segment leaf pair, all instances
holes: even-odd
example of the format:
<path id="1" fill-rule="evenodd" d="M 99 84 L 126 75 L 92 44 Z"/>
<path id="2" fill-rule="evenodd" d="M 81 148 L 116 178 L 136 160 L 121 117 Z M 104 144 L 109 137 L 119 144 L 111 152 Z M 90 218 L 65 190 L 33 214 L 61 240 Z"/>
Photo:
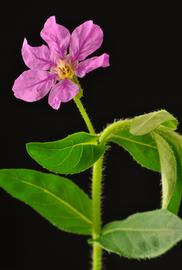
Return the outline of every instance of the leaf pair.
<path id="1" fill-rule="evenodd" d="M 182 178 L 182 161 L 177 163 L 182 148 L 179 150 L 180 140 L 182 141 L 182 137 L 178 134 L 178 142 L 173 140 L 174 135 L 176 139 L 176 134 L 173 130 L 177 128 L 178 121 L 170 114 L 164 110 L 159 111 L 142 115 L 134 118 L 131 121 L 130 127 L 119 130 L 117 132 L 113 132 L 109 139 L 111 142 L 116 143 L 121 146 L 130 153 L 135 160 L 143 167 L 156 171 L 161 172 L 162 192 L 162 208 L 167 209 L 177 214 L 181 200 Z M 178 158 L 176 156 L 176 152 L 173 148 L 178 148 Z M 166 138 L 168 135 L 168 141 Z M 170 139 L 170 145 L 168 142 Z"/>
<path id="2" fill-rule="evenodd" d="M 99 136 L 93 135 L 83 132 L 79 132 L 69 136 L 64 139 L 52 142 L 44 143 L 33 142 L 27 144 L 27 151 L 32 158 L 43 167 L 55 173 L 66 174 L 72 174 L 81 172 L 91 167 L 106 150 L 106 146 L 103 144 L 99 144 Z M 119 144 L 127 150 L 139 164 L 149 169 L 156 171 L 160 171 L 160 165 L 158 152 L 156 143 L 150 132 L 161 126 L 160 125 L 168 127 L 171 129 L 175 129 L 178 122 L 171 114 L 164 110 L 161 110 L 153 113 L 146 114 L 133 118 L 129 127 L 122 128 L 112 133 L 108 140 L 108 141 Z"/>
<path id="3" fill-rule="evenodd" d="M 150 113 L 135 117 L 130 121 L 130 126 L 116 131 L 111 134 L 109 141 L 116 143 L 121 146 L 130 153 L 135 160 L 142 166 L 149 169 L 160 172 L 160 164 L 159 155 L 155 139 L 152 137 L 153 133 L 152 132 L 161 126 L 165 126 L 171 129 L 176 129 L 178 121 L 170 114 L 166 110 L 161 110 L 156 112 Z"/>
<path id="4" fill-rule="evenodd" d="M 47 219 L 54 225 L 63 230 L 74 233 L 91 235 L 92 230 L 92 204 L 90 199 L 78 186 L 68 179 L 57 175 L 41 173 L 33 170 L 17 169 L 0 170 L 0 186 L 14 197 L 26 203 Z M 69 136 L 62 140 L 45 143 L 27 143 L 27 152 L 41 165 L 54 173 L 71 174 L 80 172 L 87 169 L 92 166 L 99 157 L 103 154 L 106 149 L 106 145 L 101 145 L 98 140 L 98 136 L 91 135 L 85 132 L 81 132 Z"/>
<path id="5" fill-rule="evenodd" d="M 92 227 L 91 208 L 91 202 L 87 195 L 68 179 L 59 176 L 37 172 L 32 170 L 20 169 L 13 169 L 9 170 L 0 170 L 0 186 L 14 197 L 28 204 L 47 219 L 54 225 L 60 229 L 70 232 L 84 234 L 91 234 Z M 131 216 L 127 219 L 122 221 L 117 221 L 107 224 L 103 229 L 101 236 L 97 241 L 104 249 L 129 258 L 150 258 L 158 256 L 165 252 L 182 239 L 182 221 L 176 216 L 166 210 L 157 210 L 149 212 L 136 214 Z"/>

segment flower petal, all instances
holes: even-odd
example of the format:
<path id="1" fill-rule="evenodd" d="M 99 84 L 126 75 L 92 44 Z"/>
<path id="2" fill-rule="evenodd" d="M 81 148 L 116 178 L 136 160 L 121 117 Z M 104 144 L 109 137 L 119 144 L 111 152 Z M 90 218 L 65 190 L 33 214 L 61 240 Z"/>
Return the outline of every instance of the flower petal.
<path id="1" fill-rule="evenodd" d="M 45 23 L 43 28 L 40 34 L 44 41 L 45 40 L 46 41 L 49 46 L 49 47 L 54 53 L 62 58 L 64 58 L 67 52 L 68 47 L 70 42 L 70 34 L 68 29 L 63 26 L 56 23 L 56 21 L 55 16 L 51 16 Z"/>
<path id="2" fill-rule="evenodd" d="M 48 47 L 44 45 L 37 47 L 33 47 L 29 45 L 26 39 L 25 38 L 23 43 L 22 50 L 22 56 L 25 63 L 27 67 L 28 67 L 31 69 L 47 70 L 51 68 L 54 64 L 51 60 L 50 57 L 50 51 Z"/>
<path id="3" fill-rule="evenodd" d="M 82 78 L 83 77 L 88 73 L 98 68 L 103 67 L 108 67 L 110 65 L 109 62 L 109 55 L 105 53 L 100 56 L 95 57 L 87 59 L 78 64 L 78 66 L 76 68 L 76 74 L 77 76 Z"/>
<path id="4" fill-rule="evenodd" d="M 79 60 L 78 61 L 84 60 L 88 55 L 89 55 L 98 49 L 101 45 L 103 41 L 103 32 L 101 28 L 97 25 L 92 23 L 94 22 L 90 20 L 89 20 L 79 26 L 75 29 L 71 35 L 70 52 L 71 57 L 73 61 Z"/>
<path id="5" fill-rule="evenodd" d="M 64 79 L 54 86 L 50 92 L 48 102 L 51 107 L 57 110 L 58 110 L 61 104 L 61 102 L 67 102 L 74 98 L 73 97 L 77 95 L 79 91 L 79 86 L 70 80 L 68 79 Z"/>
<path id="6" fill-rule="evenodd" d="M 54 84 L 55 82 L 55 74 L 54 76 L 46 71 L 30 70 L 23 72 L 15 81 L 13 86 L 13 90 L 15 97 L 21 99 L 25 101 L 30 102 L 36 101 L 42 99 L 49 91 Z"/>

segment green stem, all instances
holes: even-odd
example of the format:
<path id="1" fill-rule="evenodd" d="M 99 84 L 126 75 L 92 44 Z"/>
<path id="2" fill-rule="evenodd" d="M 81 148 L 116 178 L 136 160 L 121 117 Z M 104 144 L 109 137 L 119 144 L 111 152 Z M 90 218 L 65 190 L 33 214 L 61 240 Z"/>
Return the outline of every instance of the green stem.
<path id="1" fill-rule="evenodd" d="M 101 219 L 101 208 L 102 186 L 102 179 L 103 163 L 104 155 L 101 156 L 95 163 L 93 166 L 92 183 L 92 213 L 93 223 L 92 238 L 93 240 L 97 239 L 100 235 L 101 231 L 102 220 Z M 130 124 L 130 120 L 126 119 L 128 120 L 121 120 L 117 121 L 106 127 L 100 135 L 100 143 L 105 144 L 113 133 L 116 132 L 122 128 L 128 127 Z M 76 78 L 75 81 L 79 86 L 80 88 L 80 95 L 76 96 L 74 100 L 80 113 L 84 120 L 88 129 L 91 134 L 95 134 L 95 131 L 92 124 L 90 119 L 80 99 L 82 95 L 82 90 L 78 80 Z M 92 270 L 102 270 L 102 248 L 98 243 L 93 241 L 92 262 Z"/>
<path id="2" fill-rule="evenodd" d="M 92 216 L 93 220 L 92 239 L 94 240 L 98 237 L 99 237 L 101 230 L 101 206 L 102 184 L 102 174 L 103 160 L 103 156 L 97 161 L 96 161 L 93 167 L 92 182 Z M 92 270 L 101 270 L 102 268 L 102 249 L 100 245 L 95 242 L 93 242 L 92 255 Z M 91 134 L 95 134 L 95 131 L 91 121 L 81 101 L 79 96 L 78 96 L 74 98 L 75 103 L 88 129 Z M 78 81 L 76 81 L 80 87 L 81 90 L 81 87 Z"/>
<path id="3" fill-rule="evenodd" d="M 101 231 L 102 220 L 101 219 L 101 207 L 102 185 L 102 178 L 103 164 L 104 155 L 98 159 L 93 166 L 92 183 L 92 213 L 93 223 L 92 238 L 93 240 L 97 239 L 100 235 Z M 130 120 L 126 119 L 128 120 L 121 120 L 117 121 L 106 127 L 100 135 L 100 143 L 101 143 L 105 144 L 113 133 L 116 132 L 122 128 L 128 127 L 130 124 Z M 92 270 L 101 270 L 102 268 L 102 248 L 97 242 L 93 242 L 92 261 Z M 88 129 L 91 134 L 95 134 L 95 131 L 92 124 L 90 119 L 80 99 L 80 96 L 76 96 L 74 100 L 80 113 L 84 120 Z M 81 86 L 78 81 L 75 80 L 81 88 Z"/>
<path id="4" fill-rule="evenodd" d="M 85 122 L 86 125 L 88 129 L 91 134 L 95 134 L 95 131 L 90 119 L 81 101 L 79 97 L 76 96 L 74 99 L 76 105 L 82 117 Z"/>
<path id="5" fill-rule="evenodd" d="M 94 164 L 93 168 L 92 185 L 92 205 L 93 229 L 92 236 L 93 240 L 97 239 L 99 236 L 101 232 L 101 206 L 102 186 L 102 180 L 103 160 L 103 156 Z M 101 246 L 97 243 L 93 241 L 93 249 L 92 266 L 92 270 L 101 270 L 102 268 L 102 250 Z"/>
<path id="6" fill-rule="evenodd" d="M 92 192 L 93 222 L 93 240 L 97 239 L 100 236 L 102 223 L 101 222 L 101 208 L 102 186 L 102 179 L 103 163 L 104 155 L 94 164 L 93 168 L 92 187 Z M 106 143 L 109 138 L 112 134 L 114 132 L 121 129 L 122 128 L 128 127 L 130 123 L 130 120 L 122 120 L 115 122 L 107 127 L 100 135 L 100 142 L 104 144 L 105 143 Z M 100 245 L 96 243 L 93 243 L 93 255 L 92 270 L 101 270 L 102 268 L 102 249 Z"/>
<path id="7" fill-rule="evenodd" d="M 103 156 L 94 164 L 93 168 L 92 183 L 92 214 L 93 222 L 92 239 L 94 240 L 99 237 L 101 230 L 101 206 L 102 184 L 102 174 L 103 160 Z M 102 250 L 101 246 L 97 243 L 93 241 L 92 260 L 92 270 L 101 270 L 102 268 Z M 95 134 L 95 131 L 92 124 L 90 119 L 79 97 L 75 97 L 74 100 L 80 113 L 84 120 L 88 129 L 91 134 Z"/>

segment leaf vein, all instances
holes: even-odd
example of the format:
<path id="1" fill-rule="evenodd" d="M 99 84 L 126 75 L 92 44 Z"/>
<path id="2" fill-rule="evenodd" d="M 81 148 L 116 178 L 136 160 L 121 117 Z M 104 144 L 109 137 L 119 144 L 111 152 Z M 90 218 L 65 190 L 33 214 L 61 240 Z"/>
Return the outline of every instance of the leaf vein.
<path id="1" fill-rule="evenodd" d="M 158 148 L 152 145 L 148 144 L 133 140 L 134 139 L 130 139 L 119 135 L 113 135 L 113 137 L 119 138 L 133 143 L 142 145 L 150 148 L 158 150 L 156 149 Z"/>
<path id="2" fill-rule="evenodd" d="M 33 187 L 39 190 L 48 194 L 55 199 L 61 203 L 66 206 L 75 213 L 82 219 L 87 223 L 90 224 L 92 224 L 92 221 L 81 213 L 76 209 L 68 203 L 54 194 L 47 190 L 36 185 L 32 183 L 30 183 L 21 179 L 19 179 L 21 182 L 25 184 Z"/>

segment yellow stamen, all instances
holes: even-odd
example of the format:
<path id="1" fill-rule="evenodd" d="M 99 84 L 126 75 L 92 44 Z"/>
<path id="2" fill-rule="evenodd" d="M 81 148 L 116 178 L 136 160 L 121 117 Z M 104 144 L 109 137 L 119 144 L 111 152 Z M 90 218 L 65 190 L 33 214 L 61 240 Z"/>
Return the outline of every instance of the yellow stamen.
<path id="1" fill-rule="evenodd" d="M 74 75 L 74 71 L 72 65 L 69 64 L 62 60 L 59 60 L 59 61 L 57 65 L 54 70 L 55 70 L 55 71 L 57 74 L 60 80 L 61 79 L 66 79 L 64 78 L 72 79 Z"/>

